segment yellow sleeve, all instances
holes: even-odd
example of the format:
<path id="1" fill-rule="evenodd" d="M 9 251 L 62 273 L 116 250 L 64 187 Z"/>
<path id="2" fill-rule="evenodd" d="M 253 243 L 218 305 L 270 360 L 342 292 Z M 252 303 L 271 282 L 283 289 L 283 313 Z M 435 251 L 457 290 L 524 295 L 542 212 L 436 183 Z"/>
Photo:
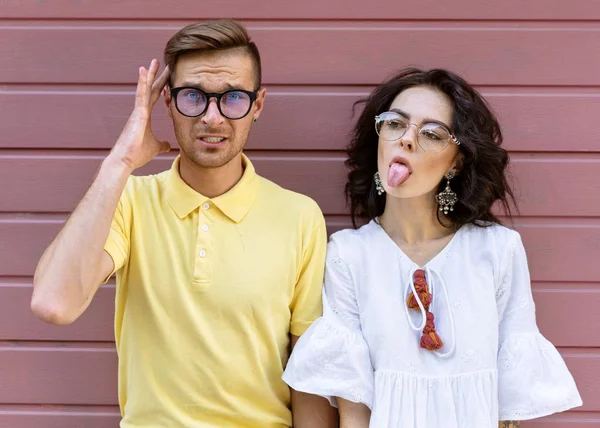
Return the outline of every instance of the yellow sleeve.
<path id="1" fill-rule="evenodd" d="M 105 279 L 103 283 L 106 283 L 111 276 L 125 265 L 129 256 L 130 240 L 129 230 L 130 232 L 131 206 L 128 197 L 126 188 L 121 197 L 114 214 L 108 238 L 105 244 L 104 249 L 110 256 L 113 260 L 114 265 L 113 270 Z"/>
<path id="2" fill-rule="evenodd" d="M 291 320 L 290 331 L 292 335 L 301 336 L 315 320 L 319 318 L 322 314 L 322 293 L 327 239 L 326 224 L 320 209 L 318 211 L 318 224 L 312 231 L 309 237 L 303 253 L 302 262 L 300 269 L 300 274 L 296 283 L 294 294 L 291 306 Z"/>

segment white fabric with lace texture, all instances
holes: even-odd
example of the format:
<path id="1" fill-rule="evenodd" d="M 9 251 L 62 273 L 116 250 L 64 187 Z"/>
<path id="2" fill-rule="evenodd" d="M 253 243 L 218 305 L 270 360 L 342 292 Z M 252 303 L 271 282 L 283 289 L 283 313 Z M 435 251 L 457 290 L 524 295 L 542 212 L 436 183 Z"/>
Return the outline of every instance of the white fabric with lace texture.
<path id="1" fill-rule="evenodd" d="M 294 389 L 327 397 L 334 405 L 336 396 L 372 407 L 370 428 L 497 428 L 498 420 L 522 420 L 536 418 L 580 406 L 582 402 L 575 383 L 558 350 L 538 331 L 525 251 L 518 233 L 498 225 L 482 228 L 471 225 L 463 226 L 440 253 L 424 266 L 417 266 L 395 244 L 378 224 L 373 221 L 358 230 L 346 230 L 334 234 L 329 245 L 324 291 L 324 315 L 298 340 L 284 374 L 284 380 Z M 438 353 L 420 348 L 422 310 L 406 310 L 406 298 L 412 290 L 408 280 L 417 268 L 425 270 L 429 286 L 433 287 L 436 330 L 445 343 Z"/>

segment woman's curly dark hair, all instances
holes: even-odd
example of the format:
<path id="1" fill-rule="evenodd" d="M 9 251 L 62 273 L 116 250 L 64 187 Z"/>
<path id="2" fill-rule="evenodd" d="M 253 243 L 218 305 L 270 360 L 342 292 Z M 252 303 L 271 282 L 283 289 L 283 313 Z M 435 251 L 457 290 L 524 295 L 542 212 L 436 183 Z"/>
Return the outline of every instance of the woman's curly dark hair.
<path id="1" fill-rule="evenodd" d="M 349 203 L 354 227 L 359 219 L 373 219 L 384 213 L 386 197 L 377 195 L 374 182 L 374 175 L 377 170 L 378 138 L 374 124 L 375 116 L 388 110 L 397 95 L 410 87 L 421 86 L 432 87 L 447 95 L 451 101 L 454 109 L 452 129 L 461 144 L 459 148 L 464 156 L 460 172 L 451 182 L 451 187 L 458 197 L 458 202 L 447 216 L 456 228 L 468 223 L 479 225 L 501 224 L 500 220 L 492 211 L 492 206 L 498 201 L 507 217 L 511 218 L 511 204 L 516 207 L 515 199 L 505 173 L 509 160 L 508 152 L 500 146 L 503 139 L 499 124 L 484 98 L 464 80 L 455 74 L 443 69 L 422 70 L 408 67 L 378 86 L 367 98 L 357 101 L 356 105 L 365 103 L 364 108 L 353 130 L 352 139 L 346 150 L 348 157 L 346 164 L 350 171 L 345 189 L 346 198 Z M 437 191 L 442 191 L 446 184 L 443 179 Z"/>

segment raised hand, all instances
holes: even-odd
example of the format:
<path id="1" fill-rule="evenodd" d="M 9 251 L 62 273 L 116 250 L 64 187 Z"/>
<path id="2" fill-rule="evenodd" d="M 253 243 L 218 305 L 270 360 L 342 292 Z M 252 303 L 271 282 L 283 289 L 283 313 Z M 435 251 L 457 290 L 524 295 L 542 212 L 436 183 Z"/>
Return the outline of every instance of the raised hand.
<path id="1" fill-rule="evenodd" d="M 152 110 L 169 78 L 170 73 L 168 66 L 155 81 L 156 75 L 159 68 L 159 62 L 153 59 L 148 69 L 140 67 L 135 99 L 134 109 L 127 122 L 110 155 L 122 162 L 132 171 L 144 165 L 160 153 L 168 152 L 170 148 L 169 142 L 157 140 L 151 128 L 151 116 Z"/>

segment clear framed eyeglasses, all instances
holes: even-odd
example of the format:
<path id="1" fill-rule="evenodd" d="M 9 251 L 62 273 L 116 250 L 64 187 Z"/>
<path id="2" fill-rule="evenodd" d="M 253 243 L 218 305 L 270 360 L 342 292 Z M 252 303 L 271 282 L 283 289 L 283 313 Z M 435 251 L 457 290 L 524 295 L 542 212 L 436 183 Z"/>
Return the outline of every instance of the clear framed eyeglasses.
<path id="1" fill-rule="evenodd" d="M 410 122 L 404 115 L 391 111 L 385 112 L 375 116 L 375 128 L 378 135 L 381 139 L 388 141 L 396 141 L 400 140 L 411 126 L 416 126 L 418 130 L 418 135 L 417 142 L 421 149 L 427 152 L 440 152 L 444 150 L 450 142 L 460 146 L 460 143 L 448 128 L 442 124 L 438 123 L 425 123 L 420 126 Z"/>

